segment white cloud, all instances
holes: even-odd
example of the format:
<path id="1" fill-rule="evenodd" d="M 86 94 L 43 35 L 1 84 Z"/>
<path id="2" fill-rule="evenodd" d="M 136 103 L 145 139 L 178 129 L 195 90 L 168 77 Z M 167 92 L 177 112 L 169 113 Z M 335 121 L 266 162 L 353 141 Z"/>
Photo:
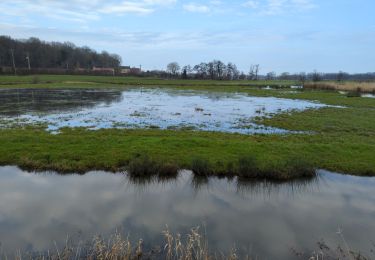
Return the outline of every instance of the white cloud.
<path id="1" fill-rule="evenodd" d="M 241 5 L 250 9 L 257 9 L 258 13 L 264 15 L 275 15 L 285 13 L 295 12 L 299 12 L 311 9 L 318 7 L 313 2 L 313 0 L 262 0 L 264 1 L 256 0 L 249 0 Z"/>
<path id="2" fill-rule="evenodd" d="M 4 16 L 11 16 L 19 18 L 23 18 L 32 15 L 39 15 L 40 17 L 44 17 L 61 20 L 84 23 L 87 23 L 93 20 L 99 20 L 103 15 L 110 14 L 123 14 L 130 13 L 143 15 L 153 13 L 158 7 L 168 7 L 174 5 L 178 0 L 142 0 L 138 1 L 134 0 L 129 1 L 113 0 L 104 1 L 98 0 L 92 0 L 88 1 L 84 0 L 67 0 L 61 1 L 53 0 L 18 0 L 6 1 L 0 0 L 0 21 L 4 21 Z"/>
<path id="3" fill-rule="evenodd" d="M 203 13 L 207 13 L 210 12 L 210 8 L 208 6 L 204 5 L 197 4 L 193 3 L 188 3 L 190 4 L 183 5 L 184 10 L 188 11 L 189 12 Z"/>
<path id="4" fill-rule="evenodd" d="M 99 11 L 106 14 L 116 13 L 119 14 L 130 13 L 143 14 L 147 14 L 151 13 L 155 10 L 138 3 L 128 2 L 123 2 L 122 4 L 118 5 L 109 5 L 104 7 Z"/>
<path id="5" fill-rule="evenodd" d="M 113 13 L 122 14 L 129 13 L 144 14 L 148 14 L 154 12 L 156 7 L 161 6 L 166 7 L 174 5 L 177 1 L 178 0 L 143 0 L 141 1 L 124 1 L 120 3 L 115 2 L 110 4 L 106 5 L 100 9 L 100 12 L 105 13 Z"/>
<path id="6" fill-rule="evenodd" d="M 258 7 L 259 6 L 259 2 L 257 1 L 255 1 L 251 0 L 253 1 L 248 1 L 244 3 L 243 4 L 242 6 L 254 9 Z"/>

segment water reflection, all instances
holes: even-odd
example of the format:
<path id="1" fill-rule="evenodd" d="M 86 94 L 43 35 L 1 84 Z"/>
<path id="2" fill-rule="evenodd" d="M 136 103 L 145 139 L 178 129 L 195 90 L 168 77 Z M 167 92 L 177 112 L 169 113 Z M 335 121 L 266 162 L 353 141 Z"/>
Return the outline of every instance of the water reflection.
<path id="1" fill-rule="evenodd" d="M 301 110 L 324 107 L 325 105 L 307 101 L 267 97 L 254 97 L 243 94 L 233 93 L 219 93 L 203 91 L 160 89 L 149 89 L 138 88 L 118 91 L 98 90 L 4 90 L 0 92 L 0 116 L 8 120 L 16 119 L 24 123 L 42 123 L 47 124 L 50 131 L 55 131 L 64 127 L 85 127 L 90 129 L 113 128 L 150 128 L 173 129 L 189 129 L 243 133 L 287 133 L 288 131 L 281 129 L 265 127 L 254 123 L 253 118 L 260 116 L 270 116 L 274 114 L 294 110 Z"/>
<path id="2" fill-rule="evenodd" d="M 65 89 L 0 89 L 0 115 L 13 116 L 17 116 L 29 113 L 36 114 L 41 114 L 61 112 L 76 112 L 82 109 L 88 108 L 92 108 L 100 104 L 109 105 L 114 102 L 120 102 L 122 98 L 122 91 L 116 90 L 101 90 L 77 89 L 71 90 Z"/>
<path id="3" fill-rule="evenodd" d="M 108 235 L 118 228 L 136 239 L 141 237 L 151 245 L 162 245 L 162 237 L 161 232 L 167 223 L 171 230 L 185 234 L 194 226 L 205 224 L 211 248 L 227 251 L 235 244 L 240 251 L 253 252 L 265 259 L 291 259 L 290 246 L 302 251 L 313 248 L 316 242 L 323 238 L 328 242 L 336 243 L 338 239 L 336 232 L 338 226 L 344 230 L 345 237 L 350 246 L 365 252 L 371 248 L 371 242 L 375 237 L 375 192 L 374 187 L 375 179 L 344 176 L 321 171 L 319 179 L 288 183 L 250 182 L 237 179 L 215 178 L 201 179 L 195 178 L 187 171 L 182 171 L 176 179 L 169 180 L 153 178 L 146 181 L 128 178 L 126 174 L 112 174 L 101 172 L 94 172 L 84 175 L 33 174 L 22 171 L 15 167 L 1 167 L 0 172 L 0 237 L 4 250 L 14 252 L 17 248 L 36 250 L 54 247 L 52 240 L 63 245 L 66 235 L 74 236 L 80 234 L 82 239 L 89 239 L 96 234 Z"/>

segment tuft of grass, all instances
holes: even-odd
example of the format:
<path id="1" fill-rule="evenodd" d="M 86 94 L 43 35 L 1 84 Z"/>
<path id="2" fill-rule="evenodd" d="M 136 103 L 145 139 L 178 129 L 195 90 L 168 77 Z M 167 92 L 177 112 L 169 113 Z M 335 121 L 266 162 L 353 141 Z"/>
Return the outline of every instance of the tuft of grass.
<path id="1" fill-rule="evenodd" d="M 356 90 L 358 91 L 352 91 L 348 92 L 347 97 L 350 97 L 348 98 L 353 97 L 361 97 L 361 91 L 359 90 L 360 91 Z"/>
<path id="2" fill-rule="evenodd" d="M 39 77 L 38 76 L 34 76 L 31 81 L 31 84 L 39 84 L 41 81 Z"/>
<path id="3" fill-rule="evenodd" d="M 130 160 L 129 164 L 126 168 L 128 172 L 131 176 L 139 176 L 139 177 L 156 175 L 159 171 L 159 164 L 155 161 L 151 159 L 148 155 L 139 155 L 141 156 L 136 156 Z"/>
<path id="4" fill-rule="evenodd" d="M 153 159 L 146 154 L 144 155 L 138 155 L 133 157 L 128 164 L 126 168 L 131 177 L 144 177 L 157 176 L 161 178 L 166 177 L 177 177 L 179 168 L 176 164 L 167 162 L 161 162 Z"/>
<path id="5" fill-rule="evenodd" d="M 301 157 L 294 157 L 296 158 L 291 158 L 287 160 L 285 164 L 285 168 L 286 178 L 305 177 L 312 177 L 316 176 L 316 170 L 312 164 L 308 161 Z"/>
<path id="6" fill-rule="evenodd" d="M 193 172 L 195 174 L 199 176 L 208 176 L 212 174 L 213 172 L 209 161 L 200 157 L 196 157 L 192 159 L 191 164 L 191 169 Z"/>
<path id="7" fill-rule="evenodd" d="M 244 156 L 240 156 L 238 160 L 237 175 L 240 177 L 251 178 L 255 178 L 260 177 L 260 170 L 257 165 L 257 162 L 255 157 L 251 155 L 246 155 Z"/>
<path id="8" fill-rule="evenodd" d="M 165 179 L 176 178 L 178 175 L 179 170 L 179 166 L 175 163 L 165 162 L 167 163 L 163 163 L 159 164 L 158 174 L 158 178 L 161 179 Z"/>

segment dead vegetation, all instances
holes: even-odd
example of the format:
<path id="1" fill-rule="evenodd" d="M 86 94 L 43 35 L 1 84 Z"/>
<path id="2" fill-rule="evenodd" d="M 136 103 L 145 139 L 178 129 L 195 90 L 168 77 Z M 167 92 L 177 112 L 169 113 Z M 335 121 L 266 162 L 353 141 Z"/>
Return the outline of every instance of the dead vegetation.
<path id="1" fill-rule="evenodd" d="M 151 249 L 146 249 L 144 245 L 144 241 L 140 239 L 134 242 L 117 232 L 107 240 L 104 239 L 100 236 L 95 236 L 91 242 L 81 242 L 75 243 L 70 239 L 66 238 L 65 246 L 61 249 L 54 241 L 54 250 L 50 250 L 43 252 L 25 252 L 18 250 L 13 256 L 4 254 L 0 255 L 0 259 L 15 259 L 19 260 L 23 259 L 52 260 L 64 260 L 83 259 L 92 260 L 96 259 L 105 260 L 117 260 L 154 259 L 177 260 L 235 260 L 240 259 L 237 255 L 234 249 L 227 254 L 221 253 L 211 253 L 204 235 L 200 231 L 199 227 L 191 229 L 190 233 L 185 236 L 179 234 L 173 235 L 167 227 L 162 233 L 165 241 L 162 245 L 154 247 Z M 250 259 L 249 256 L 241 259 Z"/>
<path id="2" fill-rule="evenodd" d="M 329 90 L 346 91 L 350 92 L 371 93 L 375 93 L 375 82 L 358 82 L 354 81 L 336 82 L 327 82 L 321 81 L 323 82 L 319 82 L 305 83 L 304 86 L 305 89 L 314 89 Z"/>

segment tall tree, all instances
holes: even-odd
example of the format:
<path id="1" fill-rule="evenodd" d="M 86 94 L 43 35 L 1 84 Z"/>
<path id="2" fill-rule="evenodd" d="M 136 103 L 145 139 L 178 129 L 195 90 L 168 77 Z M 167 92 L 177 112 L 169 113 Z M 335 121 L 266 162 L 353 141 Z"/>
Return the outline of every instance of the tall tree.
<path id="1" fill-rule="evenodd" d="M 172 62 L 168 64 L 167 67 L 167 72 L 169 72 L 172 76 L 176 77 L 174 76 L 177 76 L 180 70 L 180 67 L 178 63 L 176 62 Z"/>

